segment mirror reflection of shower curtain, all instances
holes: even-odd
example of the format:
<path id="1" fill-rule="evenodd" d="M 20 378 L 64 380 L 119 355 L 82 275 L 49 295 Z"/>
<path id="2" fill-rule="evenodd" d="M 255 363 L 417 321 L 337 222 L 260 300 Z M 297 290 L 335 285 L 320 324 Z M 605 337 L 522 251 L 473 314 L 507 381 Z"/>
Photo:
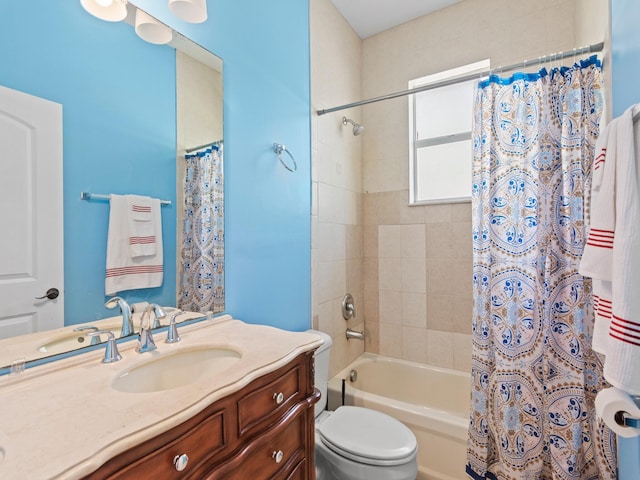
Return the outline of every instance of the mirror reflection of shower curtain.
<path id="1" fill-rule="evenodd" d="M 613 480 L 616 474 L 615 435 L 595 417 L 594 400 L 598 391 L 606 386 L 600 361 L 591 348 L 593 317 L 591 282 L 577 272 L 586 236 L 593 153 L 603 107 L 600 63 L 594 57 L 574 66 L 531 75 L 517 74 L 507 80 L 494 77 L 478 86 L 473 129 L 474 160 L 472 189 L 474 266 L 473 279 L 474 291 L 472 377 L 472 396 L 469 432 L 467 473 L 475 480 L 562 479 Z"/>
<path id="2" fill-rule="evenodd" d="M 223 185 L 223 147 L 221 142 L 202 152 L 185 156 L 186 170 L 184 181 L 184 206 L 183 241 L 180 250 L 181 263 L 178 307 L 185 310 L 205 313 L 211 311 L 218 313 L 224 311 L 224 208 Z"/>

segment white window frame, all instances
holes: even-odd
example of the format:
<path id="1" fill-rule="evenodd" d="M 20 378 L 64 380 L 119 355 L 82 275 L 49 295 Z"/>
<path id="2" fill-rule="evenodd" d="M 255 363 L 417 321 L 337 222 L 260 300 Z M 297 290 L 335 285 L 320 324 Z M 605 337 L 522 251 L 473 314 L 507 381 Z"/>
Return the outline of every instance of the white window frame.
<path id="1" fill-rule="evenodd" d="M 409 205 L 418 205 L 448 203 L 457 203 L 470 201 L 471 196 L 438 198 L 423 200 L 416 200 L 417 188 L 417 152 L 418 148 L 456 142 L 471 139 L 471 131 L 436 137 L 417 140 L 416 125 L 415 94 L 410 94 L 408 98 L 409 128 Z M 412 89 L 462 77 L 477 73 L 480 74 L 490 69 L 490 58 L 477 62 L 408 81 L 408 88 Z M 471 159 L 472 152 L 470 150 L 469 154 Z"/>

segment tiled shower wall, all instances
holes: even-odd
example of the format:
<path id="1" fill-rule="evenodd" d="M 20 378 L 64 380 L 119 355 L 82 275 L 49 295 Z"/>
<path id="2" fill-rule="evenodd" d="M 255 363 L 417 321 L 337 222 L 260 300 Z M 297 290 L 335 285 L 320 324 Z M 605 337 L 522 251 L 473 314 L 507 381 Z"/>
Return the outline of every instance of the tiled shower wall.
<path id="1" fill-rule="evenodd" d="M 364 341 L 345 339 L 346 327 L 364 331 L 364 316 L 361 307 L 364 303 L 362 264 L 363 255 L 362 202 L 362 136 L 353 137 L 351 126 L 342 126 L 343 114 L 359 123 L 362 112 L 358 108 L 320 116 L 315 115 L 316 110 L 350 102 L 361 97 L 361 74 L 362 42 L 329 0 L 310 0 L 311 37 L 312 121 L 312 313 L 313 327 L 333 336 L 330 375 L 335 374 L 364 351 Z M 357 309 L 356 317 L 347 323 L 341 313 L 342 298 L 347 292 L 353 295 Z"/>
<path id="2" fill-rule="evenodd" d="M 368 350 L 395 357 L 440 366 L 465 370 L 470 369 L 470 315 L 472 299 L 471 288 L 471 212 L 470 203 L 449 204 L 407 207 L 408 190 L 365 194 L 365 213 L 364 217 L 365 251 L 365 314 L 370 341 L 366 344 Z"/>
<path id="3" fill-rule="evenodd" d="M 313 326 L 332 335 L 335 344 L 332 354 L 331 375 L 337 372 L 363 351 L 362 342 L 344 339 L 345 322 L 339 310 L 343 294 L 348 291 L 354 295 L 359 314 L 348 326 L 366 331 L 365 350 L 468 371 L 470 359 L 471 299 L 471 205 L 467 203 L 408 207 L 408 101 L 404 97 L 313 118 L 313 166 L 312 249 Z M 361 41 L 329 0 L 310 0 L 312 91 L 312 111 L 407 89 L 408 80 L 487 58 L 494 67 L 605 40 L 608 24 L 605 0 L 546 0 L 538 2 L 510 2 L 503 0 L 466 0 L 433 14 L 422 17 Z M 340 125 L 343 114 L 365 125 L 364 135 L 352 137 L 350 128 Z"/>
<path id="4" fill-rule="evenodd" d="M 396 357 L 464 370 L 468 370 L 470 361 L 472 294 L 471 290 L 472 254 L 470 237 L 471 211 L 469 203 L 409 207 L 408 150 L 408 99 L 404 97 L 363 106 L 363 123 L 367 129 L 363 141 L 364 240 L 364 279 L 367 349 Z M 506 65 L 603 40 L 607 19 L 585 14 L 584 9 L 592 8 L 601 11 L 594 0 L 546 0 L 538 2 L 509 2 L 501 0 L 464 0 L 452 6 L 365 39 L 362 46 L 363 98 L 369 98 L 407 89 L 409 80 L 487 58 L 491 59 L 492 66 Z"/>

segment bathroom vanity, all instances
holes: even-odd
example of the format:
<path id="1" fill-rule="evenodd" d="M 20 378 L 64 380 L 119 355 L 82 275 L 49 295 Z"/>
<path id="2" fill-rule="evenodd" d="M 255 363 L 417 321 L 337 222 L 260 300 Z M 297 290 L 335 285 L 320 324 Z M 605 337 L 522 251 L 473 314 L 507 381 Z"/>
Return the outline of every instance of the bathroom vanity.
<path id="1" fill-rule="evenodd" d="M 292 333 L 266 326 L 252 325 L 225 316 L 180 327 L 181 342 L 170 345 L 163 342 L 162 333 L 156 333 L 157 351 L 141 354 L 135 352 L 135 341 L 120 345 L 123 359 L 111 364 L 101 364 L 102 349 L 0 378 L 0 441 L 4 457 L 0 464 L 0 478 L 171 479 L 314 479 L 314 406 L 320 395 L 314 387 L 313 352 L 322 340 L 311 333 Z"/>

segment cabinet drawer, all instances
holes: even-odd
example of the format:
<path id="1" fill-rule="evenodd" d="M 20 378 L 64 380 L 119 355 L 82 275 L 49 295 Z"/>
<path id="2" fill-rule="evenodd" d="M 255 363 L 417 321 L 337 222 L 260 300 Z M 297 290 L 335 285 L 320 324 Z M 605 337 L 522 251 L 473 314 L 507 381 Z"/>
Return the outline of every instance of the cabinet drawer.
<path id="1" fill-rule="evenodd" d="M 240 479 L 263 480 L 283 480 L 289 478 L 297 478 L 294 472 L 305 457 L 305 435 L 306 429 L 304 423 L 306 415 L 298 414 L 292 419 L 276 426 L 273 431 L 266 433 L 249 444 L 241 454 L 226 464 L 214 470 L 204 477 L 208 480 L 236 480 Z"/>
<path id="2" fill-rule="evenodd" d="M 238 401 L 238 432 L 241 437 L 244 434 L 255 425 L 276 412 L 280 412 L 297 402 L 301 396 L 300 389 L 302 372 L 299 363 L 292 368 L 266 384 L 249 393 Z"/>
<path id="3" fill-rule="evenodd" d="M 284 480 L 308 480 L 307 471 L 307 460 L 308 459 L 304 458 L 298 462 L 294 467 L 292 471 L 286 472 L 284 476 Z"/>
<path id="4" fill-rule="evenodd" d="M 179 479 L 185 477 L 199 464 L 204 460 L 213 456 L 226 447 L 225 422 L 224 411 L 220 411 L 203 420 L 199 425 L 150 454 L 137 460 L 110 477 L 110 479 L 133 479 L 138 480 L 145 478 Z M 174 465 L 174 457 L 185 454 L 189 457 L 185 470 L 177 471 Z"/>

